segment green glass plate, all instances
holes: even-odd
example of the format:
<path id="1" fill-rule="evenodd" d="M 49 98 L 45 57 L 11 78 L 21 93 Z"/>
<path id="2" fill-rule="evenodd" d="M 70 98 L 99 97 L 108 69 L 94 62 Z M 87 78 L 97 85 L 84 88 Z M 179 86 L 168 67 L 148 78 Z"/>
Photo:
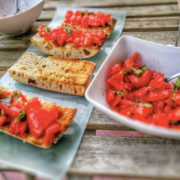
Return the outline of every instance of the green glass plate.
<path id="1" fill-rule="evenodd" d="M 22 143 L 22 141 L 2 133 L 0 133 L 0 162 L 4 164 L 20 170 L 23 170 L 27 172 L 47 178 L 54 179 L 60 179 L 66 172 L 70 166 L 76 153 L 88 121 L 93 108 L 91 104 L 88 103 L 85 97 L 81 97 L 69 95 L 61 94 L 44 90 L 34 87 L 15 82 L 7 73 L 1 78 L 0 82 L 2 85 L 10 89 L 20 89 L 24 93 L 31 96 L 37 96 L 42 99 L 49 101 L 56 102 L 58 105 L 76 108 L 78 109 L 76 116 L 72 123 L 61 139 L 54 145 L 48 149 L 43 149 L 35 147 L 30 144 L 26 143 Z M 118 20 L 112 35 L 105 44 L 98 54 L 91 58 L 87 59 L 96 63 L 97 67 L 96 71 L 97 71 L 109 53 L 112 48 L 119 38 L 122 31 L 125 20 L 126 13 L 121 11 L 111 10 L 100 10 L 106 13 L 111 13 L 114 18 L 115 16 Z M 52 27 L 57 27 L 64 18 L 65 13 L 69 8 L 63 7 L 58 7 L 55 16 L 49 26 Z M 42 54 L 31 45 L 26 52 L 33 52 L 39 55 L 46 56 Z M 89 11 L 97 11 L 100 9 L 89 9 Z M 76 10 L 78 8 L 70 8 L 72 9 Z"/>

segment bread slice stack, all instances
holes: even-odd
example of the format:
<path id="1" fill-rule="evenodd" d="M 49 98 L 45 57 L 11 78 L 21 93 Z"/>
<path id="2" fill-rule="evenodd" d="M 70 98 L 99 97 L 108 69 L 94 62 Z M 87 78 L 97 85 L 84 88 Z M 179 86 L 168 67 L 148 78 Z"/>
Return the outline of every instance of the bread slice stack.
<path id="1" fill-rule="evenodd" d="M 33 53 L 24 53 L 24 54 L 17 63 L 12 66 L 8 71 L 10 76 L 16 81 L 26 84 L 38 87 L 44 89 L 57 92 L 75 95 L 83 96 L 89 84 L 96 66 L 94 63 L 88 61 L 74 60 L 60 58 L 52 57 L 45 58 L 40 56 L 38 56 Z"/>

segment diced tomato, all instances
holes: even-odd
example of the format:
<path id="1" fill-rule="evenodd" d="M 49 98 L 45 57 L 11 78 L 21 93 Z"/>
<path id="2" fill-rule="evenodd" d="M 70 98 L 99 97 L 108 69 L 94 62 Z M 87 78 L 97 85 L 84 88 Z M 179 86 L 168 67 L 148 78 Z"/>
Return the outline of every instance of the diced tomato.
<path id="1" fill-rule="evenodd" d="M 106 101 L 109 103 L 111 109 L 118 113 L 139 121 L 163 127 L 175 129 L 180 131 L 180 90 L 178 80 L 176 83 L 168 84 L 164 79 L 164 74 L 158 72 L 152 71 L 148 68 L 145 65 L 141 66 L 142 62 L 138 61 L 139 53 L 134 53 L 132 56 L 123 62 L 113 65 L 108 72 Z"/>

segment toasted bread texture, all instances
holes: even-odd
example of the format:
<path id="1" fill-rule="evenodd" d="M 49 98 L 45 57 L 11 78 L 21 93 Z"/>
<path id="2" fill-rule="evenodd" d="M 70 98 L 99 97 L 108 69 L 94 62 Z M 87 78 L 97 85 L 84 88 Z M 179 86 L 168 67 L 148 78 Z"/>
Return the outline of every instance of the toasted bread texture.
<path id="1" fill-rule="evenodd" d="M 65 131 L 69 126 L 74 118 L 75 115 L 77 111 L 77 109 L 71 108 L 66 107 L 58 106 L 58 108 L 62 115 L 57 121 L 57 123 L 61 125 L 61 132 L 59 132 L 53 142 L 54 143 L 47 144 L 44 143 L 42 137 L 38 138 L 36 138 L 29 134 L 28 135 L 27 137 L 16 136 L 9 133 L 8 129 L 8 125 L 2 126 L 0 129 L 1 132 L 5 133 L 21 140 L 24 142 L 27 142 L 35 146 L 43 148 L 48 148 L 52 146 L 52 144 L 54 144 L 58 141 Z M 45 101 L 41 99 L 42 106 L 46 104 L 49 104 L 50 102 Z M 11 90 L 9 90 L 6 88 L 2 86 L 0 86 L 0 89 L 3 90 L 11 92 Z M 33 97 L 29 97 L 28 95 L 27 99 L 31 99 Z"/>
<path id="2" fill-rule="evenodd" d="M 103 30 L 105 32 L 106 38 L 109 38 L 111 35 L 117 22 L 117 19 L 116 18 L 112 18 L 112 25 L 110 26 L 106 25 L 108 26 L 102 27 L 88 27 L 87 29 L 91 31 L 98 32 L 99 30 Z M 66 27 L 70 27 L 71 25 L 72 24 L 64 23 L 64 22 L 60 25 Z M 79 26 L 72 26 L 76 28 L 82 28 Z"/>
<path id="3" fill-rule="evenodd" d="M 48 55 L 52 55 L 56 57 L 66 58 L 71 59 L 83 59 L 88 58 L 93 56 L 99 51 L 103 44 L 101 46 L 93 45 L 84 47 L 74 46 L 73 43 L 67 43 L 63 46 L 57 46 L 51 41 L 45 41 L 43 37 L 41 37 L 38 33 L 32 37 L 31 40 L 31 41 L 35 48 L 36 48 L 41 52 Z M 103 43 L 105 42 L 104 40 Z"/>
<path id="4" fill-rule="evenodd" d="M 33 53 L 24 53 L 24 54 L 17 63 L 12 66 L 8 71 L 10 76 L 16 81 L 26 84 L 38 87 L 44 89 L 57 92 L 75 95 L 83 96 L 91 80 L 93 72 L 97 66 L 93 63 L 88 61 L 74 60 L 65 59 L 52 57 L 45 58 L 40 56 L 38 56 Z"/>

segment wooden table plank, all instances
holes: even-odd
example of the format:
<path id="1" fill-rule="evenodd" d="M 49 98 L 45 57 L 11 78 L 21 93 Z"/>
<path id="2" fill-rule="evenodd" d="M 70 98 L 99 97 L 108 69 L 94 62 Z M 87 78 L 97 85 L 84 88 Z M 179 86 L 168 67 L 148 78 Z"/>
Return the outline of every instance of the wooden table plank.
<path id="1" fill-rule="evenodd" d="M 127 11 L 127 17 L 159 17 L 164 16 L 162 17 L 169 16 L 178 16 L 180 13 L 177 4 L 172 4 L 168 5 L 164 4 L 162 5 L 157 5 L 142 6 L 128 7 L 124 7 L 118 8 L 120 7 L 111 8 L 109 9 L 123 10 Z M 38 20 L 45 21 L 43 20 L 48 20 L 52 19 L 52 18 L 54 14 L 54 10 L 43 10 Z M 66 5 L 69 7 L 72 5 Z"/>
<path id="2" fill-rule="evenodd" d="M 179 156 L 180 148 L 180 141 L 170 140 L 158 138 L 138 138 L 108 137 L 84 136 L 78 152 L 74 161 L 69 171 L 69 174 L 74 175 L 101 175 L 127 177 L 134 177 L 147 178 L 162 179 L 160 178 L 169 179 L 180 179 L 180 160 Z"/>
<path id="3" fill-rule="evenodd" d="M 175 0 L 150 0 L 152 1 L 146 0 L 114 0 L 112 1 L 104 0 L 102 4 L 102 0 L 90 0 L 92 1 L 86 0 L 77 0 L 71 1 L 73 0 L 64 1 L 60 1 L 54 0 L 46 3 L 44 8 L 47 9 L 54 8 L 58 5 L 62 5 L 60 6 L 67 5 L 75 6 L 90 7 L 110 7 L 133 6 L 151 5 L 155 5 L 166 4 L 166 5 L 173 4 L 177 4 L 177 1 Z"/>

